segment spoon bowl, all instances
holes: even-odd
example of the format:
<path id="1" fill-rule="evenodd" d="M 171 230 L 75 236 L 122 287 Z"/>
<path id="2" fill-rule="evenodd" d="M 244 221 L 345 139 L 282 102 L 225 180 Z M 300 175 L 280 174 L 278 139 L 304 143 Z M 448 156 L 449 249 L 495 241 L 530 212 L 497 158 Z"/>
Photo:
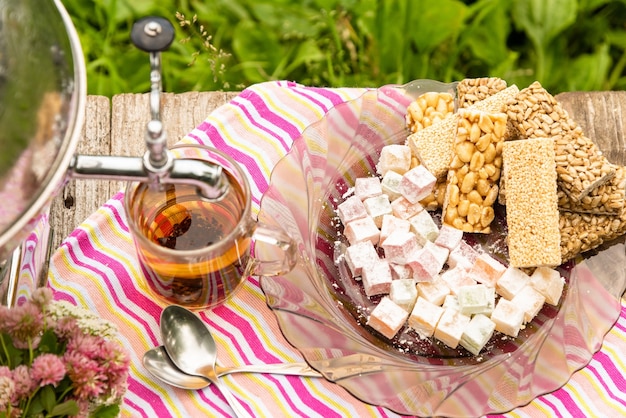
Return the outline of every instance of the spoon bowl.
<path id="1" fill-rule="evenodd" d="M 185 308 L 177 305 L 170 305 L 165 308 L 161 315 L 160 326 L 165 349 L 174 364 L 185 373 L 196 376 L 205 377 L 219 389 L 237 416 L 242 417 L 250 416 L 239 402 L 218 377 L 215 368 L 215 364 L 217 356 L 217 347 L 208 327 L 197 315 Z"/>

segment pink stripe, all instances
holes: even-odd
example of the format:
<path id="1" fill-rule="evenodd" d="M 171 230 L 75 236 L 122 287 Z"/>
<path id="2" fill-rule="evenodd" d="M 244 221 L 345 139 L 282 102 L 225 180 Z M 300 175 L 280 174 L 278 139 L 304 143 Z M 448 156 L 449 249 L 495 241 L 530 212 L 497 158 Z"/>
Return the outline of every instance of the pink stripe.
<path id="1" fill-rule="evenodd" d="M 579 408 L 576 403 L 571 397 L 570 393 L 562 389 L 560 389 L 555 392 L 551 394 L 563 404 L 564 410 L 571 414 L 571 416 L 584 417 L 585 415 Z M 563 416 L 562 412 L 561 407 L 556 405 L 550 401 L 551 396 L 547 395 L 540 398 L 542 403 L 543 403 L 550 407 L 554 412 L 555 416 L 561 417 Z"/>
<path id="2" fill-rule="evenodd" d="M 621 395 L 626 388 L 626 380 L 619 370 L 615 366 L 611 358 L 605 353 L 598 351 L 594 357 L 600 364 L 599 366 L 603 368 L 610 377 L 617 388 L 621 388 L 622 390 Z M 595 365 L 590 365 L 588 368 L 597 379 L 600 384 L 605 390 L 606 393 L 613 399 L 624 406 L 624 410 L 626 410 L 626 401 L 612 391 L 605 382 L 604 378 L 598 371 Z"/>
<path id="3" fill-rule="evenodd" d="M 212 412 L 219 412 L 222 416 L 229 417 L 232 415 L 229 411 L 225 410 L 215 403 L 215 399 L 220 398 L 226 400 L 214 384 L 210 387 L 210 391 L 205 390 L 201 390 L 196 392 L 198 394 L 199 398 L 203 400 L 206 405 L 211 406 L 215 411 Z M 246 410 L 250 411 L 249 410 L 246 406 Z"/>
<path id="4" fill-rule="evenodd" d="M 312 102 L 325 112 L 327 112 L 334 106 L 345 101 L 342 97 L 335 93 L 327 89 L 313 89 L 294 89 L 294 92 L 306 98 L 311 102 Z M 314 93 L 327 99 L 331 102 L 331 107 L 328 106 L 318 99 L 317 100 L 315 95 L 310 93 Z"/>
<path id="5" fill-rule="evenodd" d="M 148 390 L 142 383 L 134 379 L 132 375 L 129 375 L 128 382 L 128 390 L 143 399 L 151 399 L 150 405 L 154 413 L 158 412 L 158 417 L 164 417 L 164 412 L 168 410 L 168 406 L 167 403 L 163 402 L 161 397 Z M 155 416 L 151 413 L 149 413 L 143 409 L 143 406 L 140 406 L 130 401 L 127 396 L 123 402 L 127 405 L 132 405 L 134 410 L 141 414 L 141 416 L 146 417 Z M 169 414 L 167 415 L 171 417 L 173 415 Z"/>
<path id="6" fill-rule="evenodd" d="M 93 272 L 102 279 L 102 283 L 106 286 L 108 293 L 118 308 L 126 313 L 137 321 L 146 331 L 147 335 L 155 345 L 159 341 L 158 337 L 152 332 L 148 323 L 138 316 L 120 300 L 107 275 L 93 265 L 84 263 L 77 257 L 72 246 L 64 244 L 68 250 L 68 254 L 77 266 L 83 267 Z M 98 252 L 91 246 L 91 242 L 87 239 L 82 241 L 79 246 L 86 257 L 98 261 L 109 266 L 115 271 L 116 278 L 122 283 L 132 281 L 123 265 L 115 259 Z M 134 291 L 134 286 L 131 285 L 127 286 L 122 286 L 125 295 L 139 307 L 154 316 L 155 312 L 160 312 L 160 307 L 151 300 L 139 292 Z M 144 308 L 149 305 L 149 310 Z M 143 301 L 143 303 L 136 303 L 139 301 Z"/>
<path id="7" fill-rule="evenodd" d="M 256 336 L 256 331 L 245 318 L 243 318 L 235 312 L 229 309 L 227 309 L 225 305 L 214 310 L 213 313 L 218 315 L 238 329 L 246 338 L 243 342 L 256 354 L 254 355 L 260 359 L 265 363 L 274 363 L 281 360 L 267 351 L 260 340 Z M 313 409 L 317 412 L 321 412 L 322 409 L 327 410 L 322 416 L 327 416 L 336 415 L 336 412 L 323 403 L 319 401 L 314 397 L 308 396 L 308 389 L 302 382 L 300 378 L 296 377 L 288 380 L 290 384 L 301 400 L 308 406 L 314 405 Z M 241 348 L 241 344 L 237 337 L 213 321 L 210 321 L 206 313 L 200 313 L 211 327 L 229 339 L 231 349 L 235 349 L 245 363 L 251 363 L 250 359 L 245 354 L 245 350 Z M 292 408 L 298 407 L 290 399 L 291 395 L 284 389 L 282 384 L 274 377 L 268 375 L 267 378 L 272 381 Z"/>
<path id="8" fill-rule="evenodd" d="M 276 113 L 272 112 L 260 96 L 252 91 L 247 94 L 243 95 L 242 100 L 235 100 L 231 103 L 242 111 L 246 116 L 250 124 L 265 132 L 270 136 L 278 140 L 284 149 L 288 149 L 290 144 L 285 142 L 281 135 L 258 122 L 241 101 L 245 99 L 256 109 L 260 117 L 268 122 L 284 131 L 290 138 L 294 138 L 300 135 L 300 129 L 290 122 L 286 120 Z"/>
<path id="9" fill-rule="evenodd" d="M 221 135 L 218 131 L 211 132 L 206 131 L 211 144 L 207 144 L 207 143 L 192 133 L 189 136 L 193 138 L 197 141 L 206 145 L 210 145 L 226 153 L 236 161 L 242 165 L 242 169 L 250 174 L 255 184 L 262 193 L 268 186 L 268 182 L 265 175 L 253 157 L 243 152 L 229 144 Z"/>

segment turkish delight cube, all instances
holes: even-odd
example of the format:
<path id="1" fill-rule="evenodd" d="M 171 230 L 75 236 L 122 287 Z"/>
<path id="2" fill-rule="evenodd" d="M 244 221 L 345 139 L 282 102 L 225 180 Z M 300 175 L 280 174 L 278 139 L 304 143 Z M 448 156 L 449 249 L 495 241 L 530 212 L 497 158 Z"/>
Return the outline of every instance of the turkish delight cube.
<path id="1" fill-rule="evenodd" d="M 418 296 L 414 306 L 408 318 L 408 326 L 415 330 L 421 337 L 426 338 L 431 337 L 434 333 L 440 319 L 444 312 L 444 308 L 441 307 L 430 302 L 422 297 Z"/>
<path id="2" fill-rule="evenodd" d="M 389 297 L 385 296 L 381 300 L 372 311 L 368 317 L 366 324 L 374 329 L 389 339 L 392 339 L 404 325 L 408 317 L 409 313 L 392 301 Z"/>
<path id="3" fill-rule="evenodd" d="M 382 194 L 382 189 L 381 182 L 379 178 L 375 176 L 371 176 L 369 177 L 360 177 L 355 179 L 354 194 L 358 197 L 363 201 L 369 198 L 378 196 Z"/>
<path id="4" fill-rule="evenodd" d="M 442 305 L 444 301 L 446 296 L 450 294 L 450 289 L 446 283 L 439 277 L 437 277 L 429 282 L 423 282 L 417 283 L 417 287 L 418 295 L 432 303 L 438 306 Z"/>
<path id="5" fill-rule="evenodd" d="M 496 282 L 496 290 L 499 295 L 506 299 L 510 300 L 524 287 L 530 283 L 530 276 L 520 269 L 515 267 L 509 266 L 502 275 Z"/>
<path id="6" fill-rule="evenodd" d="M 418 165 L 405 173 L 399 187 L 400 192 L 406 199 L 412 203 L 416 203 L 429 196 L 433 189 L 437 180 L 435 176 L 431 173 L 422 165 Z"/>
<path id="7" fill-rule="evenodd" d="M 545 297 L 546 304 L 557 305 L 561 297 L 565 283 L 564 279 L 557 270 L 549 267 L 542 266 L 537 268 L 530 277 L 530 284 Z"/>
<path id="8" fill-rule="evenodd" d="M 423 211 L 408 219 L 409 223 L 410 221 L 412 231 L 416 234 L 418 241 L 421 245 L 425 245 L 426 241 L 434 242 L 439 234 L 439 229 L 437 225 L 431 216 L 428 211 Z"/>
<path id="9" fill-rule="evenodd" d="M 363 267 L 364 267 L 372 263 L 379 258 L 376 250 L 371 241 L 367 240 L 346 247 L 345 256 L 346 263 L 350 270 L 352 277 L 356 277 L 361 276 Z"/>
<path id="10" fill-rule="evenodd" d="M 367 211 L 361 199 L 353 195 L 344 200 L 345 201 L 338 205 L 336 211 L 339 218 L 344 225 L 345 226 L 350 222 L 354 220 L 364 218 L 368 216 Z"/>
<path id="11" fill-rule="evenodd" d="M 368 198 L 363 201 L 363 203 L 369 216 L 371 216 L 375 223 L 378 228 L 381 228 L 383 216 L 392 214 L 391 204 L 387 195 L 382 194 L 377 196 Z"/>
<path id="12" fill-rule="evenodd" d="M 435 240 L 435 244 L 443 247 L 451 251 L 459 245 L 462 240 L 463 235 L 463 231 L 446 224 L 444 224 L 439 230 L 438 236 Z"/>
<path id="13" fill-rule="evenodd" d="M 517 337 L 518 334 L 524 322 L 524 311 L 522 308 L 511 301 L 500 297 L 490 317 L 491 319 L 496 325 L 495 330 L 512 337 Z"/>
<path id="14" fill-rule="evenodd" d="M 403 197 L 401 196 L 391 202 L 392 214 L 397 217 L 403 219 L 408 219 L 416 215 L 424 210 L 423 206 L 418 202 L 413 204 Z"/>
<path id="15" fill-rule="evenodd" d="M 456 348 L 457 347 L 465 329 L 469 323 L 471 318 L 457 310 L 449 308 L 445 308 L 443 313 L 440 318 L 434 333 L 435 338 L 436 338 L 452 348 Z"/>
<path id="16" fill-rule="evenodd" d="M 379 245 L 383 245 L 386 238 L 390 236 L 394 232 L 401 231 L 406 232 L 410 232 L 410 224 L 407 220 L 398 218 L 392 215 L 388 214 L 383 216 L 380 231 L 380 236 Z"/>
<path id="17" fill-rule="evenodd" d="M 377 173 L 383 176 L 389 171 L 394 171 L 402 175 L 409 171 L 411 164 L 411 150 L 408 146 L 399 144 L 390 144 L 385 146 L 381 149 L 378 162 L 376 167 L 377 169 Z"/>
<path id="18" fill-rule="evenodd" d="M 475 279 L 478 282 L 495 288 L 497 281 L 504 273 L 506 271 L 506 267 L 487 253 L 483 253 L 478 256 L 469 272 L 471 277 Z"/>
<path id="19" fill-rule="evenodd" d="M 401 197 L 401 193 L 399 187 L 403 175 L 395 171 L 387 171 L 382 178 L 381 182 L 381 186 L 382 192 L 388 196 L 391 202 L 400 197 Z"/>
<path id="20" fill-rule="evenodd" d="M 459 305 L 457 296 L 453 294 L 448 294 L 444 299 L 444 301 L 442 305 L 443 308 L 449 308 L 454 309 L 458 311 L 460 311 L 460 305 Z"/>
<path id="21" fill-rule="evenodd" d="M 408 312 L 411 312 L 418 296 L 415 282 L 411 279 L 401 279 L 397 280 L 393 280 L 390 287 L 389 298 Z"/>
<path id="22" fill-rule="evenodd" d="M 393 280 L 407 279 L 411 279 L 415 284 L 415 280 L 412 279 L 413 275 L 411 268 L 405 264 L 389 263 L 390 265 Z"/>
<path id="23" fill-rule="evenodd" d="M 459 267 L 469 270 L 472 268 L 480 253 L 469 244 L 462 240 L 457 247 L 451 250 L 447 263 L 450 268 L 454 268 Z"/>
<path id="24" fill-rule="evenodd" d="M 397 231 L 388 236 L 382 245 L 385 257 L 389 262 L 401 264 L 405 264 L 409 258 L 410 255 L 421 248 L 414 233 L 405 231 Z"/>
<path id="25" fill-rule="evenodd" d="M 443 266 L 439 258 L 431 251 L 425 247 L 410 254 L 406 263 L 411 269 L 413 273 L 413 277 L 417 282 L 432 281 L 440 272 Z"/>
<path id="26" fill-rule="evenodd" d="M 473 316 L 464 331 L 460 340 L 460 344 L 471 353 L 477 356 L 487 343 L 493 334 L 496 325 L 490 318 L 482 314 L 478 314 Z"/>
<path id="27" fill-rule="evenodd" d="M 515 295 L 511 301 L 520 307 L 524 312 L 524 321 L 529 322 L 540 312 L 545 302 L 545 297 L 531 286 L 530 285 L 524 287 L 520 292 Z"/>
<path id="28" fill-rule="evenodd" d="M 345 225 L 344 232 L 345 237 L 346 237 L 351 245 L 364 241 L 371 241 L 373 245 L 378 245 L 380 237 L 380 231 L 371 217 L 367 216 L 366 217 L 354 220 Z"/>
<path id="29" fill-rule="evenodd" d="M 477 282 L 469 276 L 466 270 L 463 267 L 457 266 L 456 267 L 447 269 L 446 271 L 442 272 L 440 276 L 443 281 L 448 285 L 452 294 L 456 295 L 459 289 L 464 286 L 468 286 L 477 284 Z"/>
<path id="30" fill-rule="evenodd" d="M 363 267 L 361 277 L 364 290 L 367 296 L 369 297 L 382 294 L 387 294 L 389 293 L 392 280 L 389 264 L 386 259 L 377 259 L 373 262 Z"/>
<path id="31" fill-rule="evenodd" d="M 489 314 L 493 311 L 495 304 L 495 293 L 494 289 L 483 284 L 475 284 L 477 285 L 463 286 L 456 291 L 461 313 L 466 315 L 483 314 Z"/>

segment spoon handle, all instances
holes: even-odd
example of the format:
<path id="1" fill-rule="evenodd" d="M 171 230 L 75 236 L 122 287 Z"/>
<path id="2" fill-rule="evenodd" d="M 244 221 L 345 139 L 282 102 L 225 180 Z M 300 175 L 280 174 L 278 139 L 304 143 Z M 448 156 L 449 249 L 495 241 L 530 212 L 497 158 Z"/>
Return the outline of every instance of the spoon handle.
<path id="1" fill-rule="evenodd" d="M 218 377 L 214 370 L 213 370 L 208 373 L 204 374 L 220 391 L 225 398 L 229 405 L 233 410 L 236 417 L 241 418 L 252 417 L 245 409 L 242 405 L 235 397 L 224 383 Z"/>
<path id="2" fill-rule="evenodd" d="M 298 363 L 286 363 L 272 364 L 248 365 L 233 367 L 226 367 L 216 366 L 216 372 L 218 376 L 234 373 L 264 373 L 284 375 L 292 375 L 312 377 L 322 377 L 322 375 L 317 371 L 313 369 L 305 362 L 300 362 Z"/>

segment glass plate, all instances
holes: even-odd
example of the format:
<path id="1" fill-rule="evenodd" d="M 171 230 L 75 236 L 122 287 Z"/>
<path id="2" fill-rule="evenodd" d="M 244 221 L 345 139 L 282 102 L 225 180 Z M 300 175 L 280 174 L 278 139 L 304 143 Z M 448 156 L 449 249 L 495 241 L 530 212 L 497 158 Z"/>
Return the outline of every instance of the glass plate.
<path id="1" fill-rule="evenodd" d="M 359 98 L 334 107 L 324 117 L 307 128 L 272 172 L 269 188 L 262 198 L 259 221 L 283 227 L 296 241 L 299 249 L 299 263 L 288 275 L 261 278 L 261 286 L 287 340 L 300 351 L 311 366 L 364 402 L 385 407 L 402 414 L 459 417 L 505 412 L 564 385 L 573 373 L 587 364 L 620 314 L 620 298 L 626 283 L 626 256 L 623 241 L 614 242 L 589 255 L 559 267 L 567 281 L 559 306 L 545 306 L 537 317 L 515 339 L 496 333 L 478 357 L 460 349 L 453 350 L 434 340 L 418 338 L 414 331 L 405 328 L 391 342 L 363 324 L 376 300 L 366 297 L 338 257 L 345 245 L 341 225 L 333 212 L 357 178 L 374 174 L 379 150 L 387 144 L 404 142 L 408 133 L 405 127 L 405 112 L 409 103 L 424 92 L 448 92 L 456 96 L 456 83 L 446 84 L 429 80 L 417 80 L 402 86 L 388 86 L 368 91 Z M 504 262 L 506 258 L 506 226 L 501 209 L 492 233 L 472 242 Z M 269 245 L 255 250 L 260 257 L 275 260 L 278 256 Z"/>

